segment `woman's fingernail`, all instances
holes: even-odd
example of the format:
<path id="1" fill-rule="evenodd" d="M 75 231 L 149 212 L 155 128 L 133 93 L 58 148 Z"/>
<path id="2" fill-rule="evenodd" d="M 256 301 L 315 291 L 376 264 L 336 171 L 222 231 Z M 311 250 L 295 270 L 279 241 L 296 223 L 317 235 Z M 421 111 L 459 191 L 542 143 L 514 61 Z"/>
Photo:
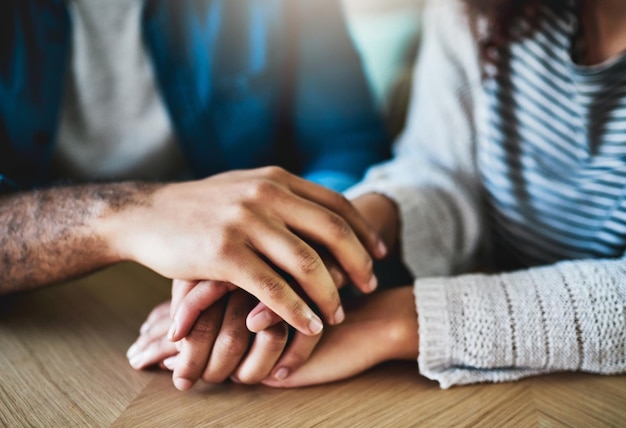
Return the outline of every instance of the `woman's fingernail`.
<path id="1" fill-rule="evenodd" d="M 263 309 L 259 312 L 250 318 L 250 327 L 252 327 L 252 331 L 255 332 L 261 331 L 271 325 L 273 320 L 271 315 L 268 310 Z"/>
<path id="2" fill-rule="evenodd" d="M 342 306 L 340 306 L 336 311 L 334 315 L 333 320 L 334 324 L 338 324 L 342 323 L 345 319 L 345 314 Z"/>
<path id="3" fill-rule="evenodd" d="M 330 274 L 333 281 L 337 287 L 339 287 L 343 286 L 346 281 L 344 275 L 339 269 L 333 268 L 330 269 Z"/>
<path id="4" fill-rule="evenodd" d="M 162 362 L 165 367 L 169 370 L 173 371 L 176 365 L 177 356 L 173 356 L 167 358 Z"/>
<path id="5" fill-rule="evenodd" d="M 134 343 L 127 351 L 126 355 L 128 359 L 130 359 L 136 354 L 139 349 L 139 347 L 137 343 Z"/>
<path id="6" fill-rule="evenodd" d="M 377 250 L 380 257 L 385 257 L 383 256 L 387 255 L 387 248 L 383 241 L 381 240 L 380 239 L 377 245 Z"/>
<path id="7" fill-rule="evenodd" d="M 237 384 L 241 384 L 241 382 L 237 377 L 233 375 L 233 376 L 230 377 L 230 379 L 232 382 Z"/>
<path id="8" fill-rule="evenodd" d="M 373 275 L 370 280 L 368 284 L 368 289 L 371 293 L 373 291 L 377 288 L 378 284 L 377 276 Z"/>
<path id="9" fill-rule="evenodd" d="M 173 341 L 176 333 L 177 327 L 175 320 L 174 322 L 173 320 L 169 330 L 167 336 L 170 341 Z"/>
<path id="10" fill-rule="evenodd" d="M 312 315 L 308 326 L 311 332 L 315 335 L 319 334 L 322 330 L 323 328 L 323 324 L 320 318 L 315 315 Z"/>
<path id="11" fill-rule="evenodd" d="M 190 389 L 193 385 L 193 384 L 190 380 L 183 378 L 177 378 L 173 381 L 176 388 L 181 391 L 186 391 Z"/>
<path id="12" fill-rule="evenodd" d="M 136 369 L 140 369 L 142 366 L 144 357 L 142 353 L 140 353 L 130 358 L 129 363 L 132 367 Z"/>
<path id="13" fill-rule="evenodd" d="M 286 367 L 282 367 L 277 370 L 276 371 L 274 375 L 275 379 L 279 380 L 283 380 L 287 378 L 288 377 L 290 373 L 289 369 L 285 368 Z"/>
<path id="14" fill-rule="evenodd" d="M 146 322 L 144 322 L 140 328 L 140 333 L 143 334 L 147 332 L 150 328 L 150 323 Z"/>

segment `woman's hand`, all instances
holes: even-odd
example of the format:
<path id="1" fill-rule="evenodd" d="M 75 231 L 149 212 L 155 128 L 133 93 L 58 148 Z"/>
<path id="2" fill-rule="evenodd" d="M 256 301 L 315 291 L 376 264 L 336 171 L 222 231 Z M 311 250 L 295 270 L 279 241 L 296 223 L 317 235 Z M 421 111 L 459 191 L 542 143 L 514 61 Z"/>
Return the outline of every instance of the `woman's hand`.
<path id="1" fill-rule="evenodd" d="M 200 314 L 189 335 L 180 341 L 173 343 L 167 336 L 173 304 L 169 301 L 161 304 L 154 308 L 141 328 L 139 339 L 129 348 L 127 356 L 132 367 L 136 369 L 143 369 L 153 365 L 173 371 L 173 380 L 176 387 L 181 390 L 188 390 L 199 378 L 206 383 L 220 383 L 229 378 L 239 383 L 256 384 L 271 376 L 281 379 L 307 359 L 322 335 L 310 336 L 295 332 L 288 344 L 288 326 L 283 322 L 275 322 L 255 334 L 249 331 L 246 326 L 246 316 L 257 302 L 256 298 L 241 290 L 236 290 L 214 304 Z"/>
<path id="2" fill-rule="evenodd" d="M 348 310 L 345 322 L 340 325 L 328 328 L 310 358 L 301 366 L 284 379 L 268 378 L 262 382 L 266 385 L 276 387 L 297 387 L 338 381 L 358 374 L 382 362 L 392 360 L 413 360 L 418 358 L 418 333 L 417 316 L 411 286 L 376 293 L 363 297 L 357 301 L 355 306 Z"/>

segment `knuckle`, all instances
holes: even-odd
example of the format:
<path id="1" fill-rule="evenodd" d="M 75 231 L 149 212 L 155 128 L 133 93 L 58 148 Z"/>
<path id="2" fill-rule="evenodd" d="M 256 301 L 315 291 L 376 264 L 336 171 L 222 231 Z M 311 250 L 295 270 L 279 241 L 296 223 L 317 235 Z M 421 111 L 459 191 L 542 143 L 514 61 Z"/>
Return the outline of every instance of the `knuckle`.
<path id="1" fill-rule="evenodd" d="M 352 229 L 348 223 L 341 217 L 335 214 L 330 214 L 328 217 L 328 223 L 331 229 L 331 232 L 334 239 L 341 240 L 348 238 L 352 233 Z"/>
<path id="2" fill-rule="evenodd" d="M 201 367 L 199 362 L 193 359 L 186 359 L 176 366 L 175 373 L 175 377 L 183 377 L 190 380 L 194 381 L 198 379 L 203 368 Z"/>
<path id="3" fill-rule="evenodd" d="M 262 168 L 261 172 L 263 176 L 270 178 L 280 179 L 280 178 L 284 177 L 287 173 L 285 169 L 281 167 L 277 166 L 269 166 Z"/>
<path id="4" fill-rule="evenodd" d="M 240 356 L 244 354 L 248 346 L 249 335 L 243 332 L 234 330 L 232 331 L 228 331 L 220 334 L 217 340 L 216 347 L 224 357 L 229 358 Z"/>
<path id="5" fill-rule="evenodd" d="M 208 341 L 213 339 L 217 333 L 218 326 L 214 323 L 201 317 L 196 323 L 193 327 L 189 335 L 189 339 L 200 341 Z"/>
<path id="6" fill-rule="evenodd" d="M 271 180 L 265 178 L 253 180 L 250 184 L 247 189 L 246 195 L 248 200 L 255 201 L 265 201 L 275 196 L 278 190 L 276 184 Z"/>
<path id="7" fill-rule="evenodd" d="M 270 275 L 260 278 L 259 283 L 260 288 L 263 294 L 265 294 L 269 299 L 280 300 L 285 294 L 285 285 L 280 277 L 276 276 L 268 276 Z"/>
<path id="8" fill-rule="evenodd" d="M 305 274 L 310 274 L 318 270 L 322 265 L 322 261 L 320 257 L 312 249 L 308 248 L 302 248 L 297 251 L 298 267 L 301 272 Z"/>
<path id="9" fill-rule="evenodd" d="M 233 238 L 231 234 L 227 232 L 224 232 L 214 240 L 213 244 L 215 253 L 217 260 L 229 260 L 236 259 L 238 256 L 239 250 L 236 243 L 238 240 Z"/>
<path id="10" fill-rule="evenodd" d="M 278 325 L 266 330 L 258 334 L 263 334 L 263 340 L 265 349 L 269 352 L 273 353 L 277 353 L 282 351 L 285 345 L 287 339 L 288 333 L 286 326 L 282 323 Z"/>
<path id="11" fill-rule="evenodd" d="M 289 364 L 294 368 L 298 367 L 308 360 L 311 353 L 304 349 L 294 349 L 290 351 L 288 358 Z"/>
<path id="12" fill-rule="evenodd" d="M 246 224 L 254 215 L 251 210 L 249 206 L 245 202 L 234 205 L 230 210 L 229 217 L 225 233 L 229 235 L 235 234 L 239 229 L 239 224 Z"/>
<path id="13" fill-rule="evenodd" d="M 306 314 L 306 305 L 302 300 L 298 299 L 294 299 L 293 302 L 289 306 L 289 313 L 296 317 L 298 319 L 304 324 L 308 322 L 308 318 Z"/>
<path id="14" fill-rule="evenodd" d="M 346 213 L 353 211 L 353 206 L 349 199 L 342 194 L 338 193 L 334 193 L 332 203 L 336 208 L 339 212 Z"/>

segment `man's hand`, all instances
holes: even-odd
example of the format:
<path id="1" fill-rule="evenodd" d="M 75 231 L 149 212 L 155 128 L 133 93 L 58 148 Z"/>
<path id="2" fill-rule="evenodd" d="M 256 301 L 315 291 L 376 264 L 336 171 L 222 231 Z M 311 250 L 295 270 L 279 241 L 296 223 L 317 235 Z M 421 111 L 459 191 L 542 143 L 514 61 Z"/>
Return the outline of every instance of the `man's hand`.
<path id="1" fill-rule="evenodd" d="M 303 334 L 317 335 L 322 327 L 322 321 L 276 270 L 281 270 L 292 277 L 329 324 L 343 320 L 343 310 L 331 276 L 311 244 L 325 248 L 336 260 L 357 287 L 366 292 L 373 290 L 377 283 L 372 271 L 372 257 L 382 257 L 386 251 L 384 245 L 350 203 L 340 195 L 274 167 L 255 170 L 230 172 L 199 181 L 164 185 L 127 183 L 75 186 L 31 192 L 0 197 L 0 228 L 8 232 L 2 238 L 0 265 L 0 292 L 16 291 L 65 280 L 123 260 L 136 261 L 167 277 L 192 281 L 209 279 L 243 288 L 255 296 Z M 206 309 L 220 297 L 216 295 L 210 299 L 190 293 L 181 303 L 177 323 L 173 336 L 177 340 L 184 336 L 195 320 L 192 315 L 199 300 Z"/>

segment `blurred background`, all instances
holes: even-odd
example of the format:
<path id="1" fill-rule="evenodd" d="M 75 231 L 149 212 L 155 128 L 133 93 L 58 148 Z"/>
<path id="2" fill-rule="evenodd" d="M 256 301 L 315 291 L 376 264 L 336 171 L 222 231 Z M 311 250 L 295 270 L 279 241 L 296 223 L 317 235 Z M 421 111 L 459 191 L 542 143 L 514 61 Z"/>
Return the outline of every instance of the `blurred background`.
<path id="1" fill-rule="evenodd" d="M 421 10 L 425 0 L 343 0 L 351 32 L 355 43 L 363 59 L 365 69 L 378 106 L 386 118 L 390 130 L 394 136 L 402 129 L 410 90 L 410 81 L 412 68 L 419 43 Z"/>

